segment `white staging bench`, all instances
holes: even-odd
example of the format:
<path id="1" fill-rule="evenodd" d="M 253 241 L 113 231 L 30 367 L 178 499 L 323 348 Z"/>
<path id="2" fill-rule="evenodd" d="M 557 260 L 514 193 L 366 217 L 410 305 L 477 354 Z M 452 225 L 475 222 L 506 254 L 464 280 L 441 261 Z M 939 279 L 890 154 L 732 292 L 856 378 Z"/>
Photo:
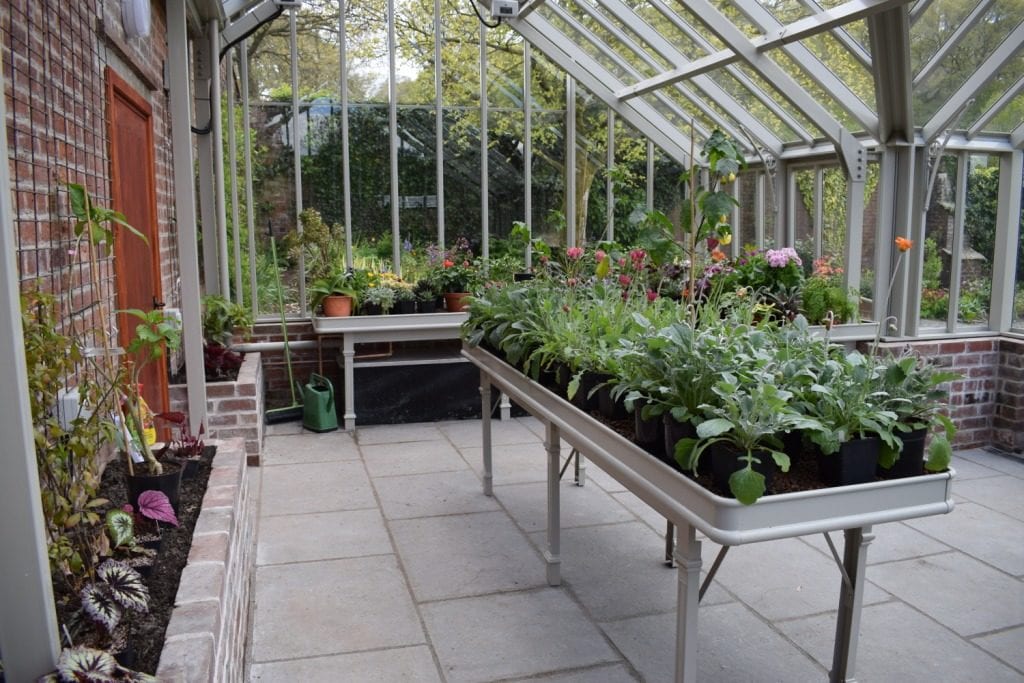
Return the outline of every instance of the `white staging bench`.
<path id="1" fill-rule="evenodd" d="M 546 426 L 547 474 L 547 580 L 550 585 L 560 585 L 560 442 L 564 439 L 575 451 L 591 460 L 677 527 L 679 542 L 673 551 L 678 570 L 677 625 L 675 682 L 692 683 L 696 680 L 698 607 L 700 595 L 701 543 L 696 537 L 697 530 L 724 547 L 706 577 L 710 583 L 729 546 L 842 530 L 845 544 L 842 558 L 825 535 L 842 575 L 831 682 L 853 681 L 865 577 L 867 545 L 873 540 L 871 525 L 951 512 L 953 505 L 951 487 L 954 471 L 865 484 L 767 496 L 748 506 L 715 494 L 651 456 L 647 452 L 485 350 L 464 345 L 462 354 L 479 368 L 482 400 L 483 482 L 485 495 L 492 495 L 492 460 L 490 410 L 491 387 L 497 387 Z"/>

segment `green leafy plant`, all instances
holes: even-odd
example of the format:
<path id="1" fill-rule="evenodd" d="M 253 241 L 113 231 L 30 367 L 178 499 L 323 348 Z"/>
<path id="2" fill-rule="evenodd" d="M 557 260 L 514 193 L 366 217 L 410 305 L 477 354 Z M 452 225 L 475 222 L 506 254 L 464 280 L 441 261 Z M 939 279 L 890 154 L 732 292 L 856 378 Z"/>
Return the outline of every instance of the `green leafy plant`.
<path id="1" fill-rule="evenodd" d="M 207 295 L 202 298 L 202 319 L 203 337 L 206 342 L 228 347 L 236 331 L 240 331 L 243 336 L 248 337 L 253 324 L 251 310 L 241 304 L 229 301 L 218 295 Z"/>
<path id="2" fill-rule="evenodd" d="M 144 613 L 148 611 L 149 601 L 149 591 L 140 574 L 125 563 L 115 560 L 106 560 L 96 570 L 96 581 L 87 585 L 80 594 L 82 608 L 85 615 L 100 626 L 108 635 L 112 635 L 126 611 Z"/>
<path id="3" fill-rule="evenodd" d="M 337 268 L 327 274 L 312 281 L 307 290 L 310 297 L 310 304 L 313 311 L 317 310 L 327 296 L 348 296 L 353 298 L 353 307 L 358 305 L 365 286 L 365 276 L 361 276 L 359 272 L 347 270 L 342 268 Z"/>
<path id="4" fill-rule="evenodd" d="M 831 278 L 819 277 L 810 277 L 805 283 L 801 292 L 801 311 L 807 318 L 811 324 L 817 325 L 834 322 L 839 323 L 849 322 L 855 319 L 857 309 L 853 298 L 847 291 L 842 283 Z"/>
<path id="5" fill-rule="evenodd" d="M 81 646 L 62 649 L 57 664 L 57 671 L 40 678 L 40 683 L 108 683 L 112 681 L 121 681 L 139 683 L 156 683 L 158 679 L 145 673 L 134 671 L 119 665 L 116 659 L 107 651 Z"/>

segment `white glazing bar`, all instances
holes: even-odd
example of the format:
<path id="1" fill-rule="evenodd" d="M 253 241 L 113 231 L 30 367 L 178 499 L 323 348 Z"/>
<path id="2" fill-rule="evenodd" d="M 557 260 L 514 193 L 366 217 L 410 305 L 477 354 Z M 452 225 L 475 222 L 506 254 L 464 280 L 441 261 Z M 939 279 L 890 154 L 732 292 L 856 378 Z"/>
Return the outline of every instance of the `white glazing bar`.
<path id="1" fill-rule="evenodd" d="M 528 271 L 532 266 L 532 163 L 533 159 L 532 136 L 532 113 L 533 109 L 532 92 L 532 51 L 529 42 L 524 42 L 523 67 L 524 147 L 524 221 L 530 234 L 530 241 L 527 245 L 525 252 L 525 262 Z"/>
<path id="2" fill-rule="evenodd" d="M 398 145 L 399 141 L 397 117 L 397 48 L 395 24 L 395 0 L 388 0 L 387 5 L 388 45 L 388 63 L 389 73 L 388 90 L 389 94 L 388 101 L 389 129 L 391 225 L 393 271 L 396 275 L 401 276 L 401 247 L 399 201 Z"/>
<path id="3" fill-rule="evenodd" d="M 765 187 L 767 180 L 767 173 L 758 173 L 756 177 L 754 210 L 755 232 L 755 244 L 760 248 L 764 248 L 765 232 L 766 200 L 766 194 Z"/>
<path id="4" fill-rule="evenodd" d="M 561 443 L 559 427 L 551 422 L 547 422 L 546 429 L 545 448 L 547 456 L 547 475 L 546 479 L 547 499 L 547 517 L 546 538 L 547 546 L 543 554 L 546 564 L 546 578 L 549 586 L 557 586 L 561 585 L 560 563 L 560 471 Z"/>
<path id="5" fill-rule="evenodd" d="M 238 181 L 238 167 L 236 135 L 235 93 L 235 78 L 234 65 L 236 49 L 232 48 L 229 54 L 227 74 L 227 93 L 226 104 L 230 174 L 230 187 L 232 210 L 232 235 L 234 266 L 233 295 L 231 299 L 240 305 L 244 303 L 242 275 L 242 263 Z"/>
<path id="6" fill-rule="evenodd" d="M 907 175 L 902 176 L 909 179 L 909 194 L 911 201 L 911 212 L 910 219 L 906 224 L 906 234 L 900 234 L 922 247 L 905 252 L 903 258 L 902 272 L 897 273 L 897 292 L 893 297 L 891 309 L 898 321 L 897 335 L 918 336 L 920 324 L 921 282 L 921 275 L 923 271 L 923 248 L 925 236 L 927 207 L 924 199 L 928 195 L 929 155 L 927 147 L 922 146 L 913 148 L 913 159 Z M 894 248 L 890 242 L 890 249 Z"/>
<path id="7" fill-rule="evenodd" d="M 221 110 L 222 92 L 220 66 L 220 33 L 218 23 L 212 22 L 210 32 L 211 56 L 211 116 L 210 123 L 212 142 L 213 173 L 217 247 L 217 272 L 221 295 L 228 300 L 232 300 L 230 288 L 230 274 L 225 191 L 223 140 L 223 124 Z"/>
<path id="8" fill-rule="evenodd" d="M 566 122 L 565 149 L 566 159 L 565 170 L 566 242 L 565 247 L 579 246 L 579 239 L 576 229 L 576 194 L 577 188 L 576 167 L 576 93 L 575 80 L 572 75 L 566 74 Z"/>
<path id="9" fill-rule="evenodd" d="M 823 253 L 823 232 L 824 212 L 823 201 L 824 169 L 820 166 L 815 166 L 813 170 L 814 174 L 814 203 L 813 226 L 812 230 L 814 245 L 814 254 L 816 258 L 820 258 Z"/>
<path id="10" fill-rule="evenodd" d="M 654 210 L 654 200 L 655 148 L 653 142 L 648 140 L 646 146 L 646 177 L 645 200 L 646 210 L 649 212 Z"/>
<path id="11" fill-rule="evenodd" d="M 733 258 L 740 256 L 741 240 L 738 233 L 741 219 L 741 204 L 740 200 L 741 196 L 741 176 L 737 175 L 733 183 L 729 186 L 729 190 L 733 198 L 736 202 L 731 212 L 731 223 L 732 239 L 728 250 Z"/>
<path id="12" fill-rule="evenodd" d="M 482 256 L 486 262 L 489 256 L 489 187 L 488 122 L 489 112 L 487 90 L 488 83 L 487 68 L 488 63 L 487 54 L 487 28 L 481 22 L 479 30 L 480 90 L 480 136 L 481 228 L 481 234 Z"/>
<path id="13" fill-rule="evenodd" d="M 485 496 L 493 496 L 493 462 L 492 458 L 491 401 L 492 392 L 490 375 L 485 371 L 481 369 L 480 376 L 482 446 L 482 468 L 483 492 Z"/>
<path id="14" fill-rule="evenodd" d="M 877 196 L 877 227 L 875 243 L 874 266 L 876 275 L 872 295 L 872 310 L 871 319 L 881 322 L 884 334 L 886 325 L 884 320 L 888 314 L 886 310 L 887 285 L 886 274 L 891 272 L 891 245 L 895 236 L 893 229 L 897 208 L 897 194 L 900 190 L 897 171 L 901 155 L 896 148 L 884 148 L 879 161 L 879 172 Z"/>
<path id="15" fill-rule="evenodd" d="M 349 139 L 349 111 L 347 37 L 345 18 L 347 6 L 344 0 L 339 0 L 339 63 L 340 69 L 339 92 L 341 107 L 342 182 L 344 214 L 345 238 L 345 259 L 347 268 L 353 268 L 352 238 L 353 232 L 351 202 L 350 162 Z"/>
<path id="16" fill-rule="evenodd" d="M 955 332 L 957 328 L 963 266 L 964 228 L 965 209 L 968 198 L 967 189 L 967 177 L 969 173 L 969 155 L 965 152 L 959 152 L 957 156 L 957 162 L 954 210 L 951 251 L 951 255 L 948 303 L 946 326 L 947 332 Z M 922 250 L 925 245 L 921 243 Z"/>
<path id="17" fill-rule="evenodd" d="M 250 307 L 254 320 L 259 314 L 259 304 L 256 259 L 255 222 L 252 170 L 252 153 L 248 62 L 248 40 L 243 40 L 240 45 L 240 71 L 243 129 L 245 191 L 246 205 L 246 218 L 248 233 L 249 294 Z"/>
<path id="18" fill-rule="evenodd" d="M 4 521 L 0 528 L 0 614 L 0 645 L 6 681 L 33 681 L 55 669 L 60 646 L 45 531 L 28 388 L 27 369 L 21 314 L 17 256 L 18 246 L 15 236 L 7 139 L 5 134 L 0 140 L 0 157 L 6 161 L 0 165 L 0 256 L 3 266 L 0 270 L 0 345 L 6 350 L 0 368 L 0 384 L 8 394 L 0 415 L 0 432 L 4 439 L 3 475 L 0 479 L 0 516 Z M 0 98 L 0 121 L 7 121 L 5 98 Z M 4 90 L 4 69 L 0 69 L 0 91 Z"/>
<path id="19" fill-rule="evenodd" d="M 295 228 L 298 232 L 302 233 L 302 225 L 299 218 L 303 210 L 303 196 L 301 166 L 301 151 L 302 143 L 300 135 L 299 81 L 297 39 L 297 7 L 292 7 L 289 13 L 291 67 L 290 85 L 292 92 L 291 102 L 292 106 L 292 122 L 293 169 L 295 196 Z M 303 255 L 300 251 L 298 271 L 302 275 L 298 278 L 300 310 L 304 312 L 308 309 L 305 291 L 305 264 Z"/>
<path id="20" fill-rule="evenodd" d="M 1024 265 L 1016 263 L 1017 250 L 1012 247 L 1020 243 L 1021 235 L 1020 211 L 1022 204 L 1022 189 L 1024 152 L 1018 150 L 1000 157 L 999 183 L 994 244 L 1006 246 L 996 250 L 993 266 L 991 307 L 989 315 L 990 329 L 1001 332 L 1009 331 L 1014 322 L 1015 275 Z"/>
<path id="21" fill-rule="evenodd" d="M 799 200 L 799 194 L 796 182 L 795 173 L 790 169 L 786 169 L 785 178 L 785 203 L 789 209 L 786 213 L 786 218 L 782 226 L 777 226 L 776 243 L 776 248 L 784 246 L 793 246 L 795 234 L 795 212 L 793 208 Z"/>
<path id="22" fill-rule="evenodd" d="M 206 294 L 220 294 L 220 278 L 217 261 L 219 252 L 214 188 L 213 141 L 210 129 L 212 124 L 213 108 L 211 100 L 214 55 L 211 55 L 211 40 L 197 39 L 193 47 L 194 60 L 192 64 L 194 87 L 194 108 L 197 127 L 205 127 L 205 133 L 198 133 L 194 142 L 197 158 L 200 221 L 196 225 L 201 226 L 203 243 L 213 247 L 202 251 L 203 280 Z M 210 21 L 206 29 L 215 33 L 219 30 L 215 21 Z"/>
<path id="23" fill-rule="evenodd" d="M 445 243 L 445 212 L 444 189 L 444 123 L 443 100 L 443 65 L 442 52 L 443 34 L 441 0 L 434 0 L 434 90 L 435 126 L 435 152 L 437 232 L 437 246 L 443 250 Z"/>
<path id="24" fill-rule="evenodd" d="M 614 211 L 614 185 L 611 171 L 615 162 L 615 112 L 609 109 L 607 113 L 606 169 L 606 240 L 614 241 L 615 230 Z"/>

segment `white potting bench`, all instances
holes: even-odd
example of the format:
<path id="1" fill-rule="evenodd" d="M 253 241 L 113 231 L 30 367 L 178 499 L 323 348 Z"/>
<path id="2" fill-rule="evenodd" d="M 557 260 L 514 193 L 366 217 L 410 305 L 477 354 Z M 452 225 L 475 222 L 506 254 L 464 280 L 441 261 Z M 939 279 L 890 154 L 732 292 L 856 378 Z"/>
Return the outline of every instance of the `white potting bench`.
<path id="1" fill-rule="evenodd" d="M 493 495 L 490 407 L 492 386 L 498 388 L 545 425 L 547 458 L 547 547 L 545 557 L 548 584 L 560 585 L 560 445 L 563 439 L 580 455 L 588 458 L 677 527 L 679 541 L 672 551 L 678 568 L 677 624 L 675 682 L 694 683 L 697 675 L 697 633 L 699 601 L 705 587 L 700 586 L 701 543 L 696 536 L 697 530 L 723 546 L 705 581 L 709 584 L 730 546 L 824 532 L 842 577 L 830 682 L 853 681 L 862 602 L 865 586 L 866 550 L 873 538 L 872 525 L 951 512 L 953 505 L 950 486 L 955 472 L 762 497 L 750 506 L 716 495 L 658 460 L 639 447 L 488 352 L 464 345 L 462 354 L 479 368 L 482 404 L 483 486 L 485 495 Z M 827 532 L 843 530 L 845 545 L 841 559 Z"/>

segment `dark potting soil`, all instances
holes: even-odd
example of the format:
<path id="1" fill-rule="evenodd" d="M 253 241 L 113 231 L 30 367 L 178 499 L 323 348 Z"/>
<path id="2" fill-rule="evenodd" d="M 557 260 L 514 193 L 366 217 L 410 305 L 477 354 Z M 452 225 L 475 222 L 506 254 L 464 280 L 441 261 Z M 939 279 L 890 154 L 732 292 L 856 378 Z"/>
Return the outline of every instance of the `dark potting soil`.
<path id="1" fill-rule="evenodd" d="M 192 542 L 192 535 L 200 510 L 212 466 L 212 453 L 207 453 L 200 461 L 198 470 L 192 478 L 182 479 L 177 514 L 179 524 L 176 528 L 161 524 L 162 543 L 149 576 L 144 578 L 150 592 L 149 613 L 140 615 L 132 615 L 130 623 L 129 642 L 134 650 L 135 660 L 129 667 L 150 674 L 155 674 L 183 569 L 187 562 Z M 114 507 L 120 507 L 127 501 L 126 466 L 123 458 L 117 458 L 106 465 L 98 497 L 109 499 Z M 138 535 L 146 529 L 136 529 Z"/>

